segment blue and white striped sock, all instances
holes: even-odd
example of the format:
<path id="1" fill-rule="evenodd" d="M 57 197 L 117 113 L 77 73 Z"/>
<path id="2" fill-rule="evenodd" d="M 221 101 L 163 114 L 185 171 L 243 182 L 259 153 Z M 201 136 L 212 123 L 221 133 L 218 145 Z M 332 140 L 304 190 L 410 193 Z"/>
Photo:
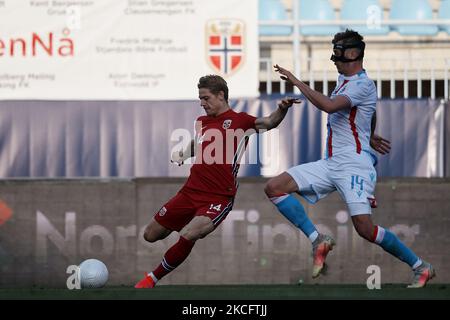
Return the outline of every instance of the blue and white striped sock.
<path id="1" fill-rule="evenodd" d="M 400 241 L 396 235 L 390 231 L 379 226 L 375 226 L 373 237 L 373 242 L 381 246 L 384 250 L 406 263 L 412 268 L 415 269 L 421 265 L 422 261 L 413 251 Z"/>
<path id="2" fill-rule="evenodd" d="M 282 214 L 293 224 L 298 228 L 309 238 L 311 242 L 314 242 L 317 238 L 319 234 L 317 230 L 314 225 L 308 217 L 303 206 L 294 196 L 287 194 L 283 194 L 278 196 L 272 197 L 270 199 Z"/>

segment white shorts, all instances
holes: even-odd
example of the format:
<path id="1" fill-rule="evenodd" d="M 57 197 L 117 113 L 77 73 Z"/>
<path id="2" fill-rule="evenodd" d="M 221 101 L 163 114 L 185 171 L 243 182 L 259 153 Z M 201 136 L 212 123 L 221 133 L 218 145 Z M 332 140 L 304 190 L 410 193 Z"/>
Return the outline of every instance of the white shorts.
<path id="1" fill-rule="evenodd" d="M 354 153 L 354 154 L 333 155 L 331 159 L 324 159 L 290 168 L 286 171 L 295 181 L 299 189 L 299 194 L 305 198 L 309 203 L 315 203 L 329 194 L 337 190 L 347 205 L 351 215 L 371 214 L 371 199 L 375 199 L 373 195 L 376 183 L 377 174 L 372 161 L 371 155 L 363 151 L 361 154 Z"/>

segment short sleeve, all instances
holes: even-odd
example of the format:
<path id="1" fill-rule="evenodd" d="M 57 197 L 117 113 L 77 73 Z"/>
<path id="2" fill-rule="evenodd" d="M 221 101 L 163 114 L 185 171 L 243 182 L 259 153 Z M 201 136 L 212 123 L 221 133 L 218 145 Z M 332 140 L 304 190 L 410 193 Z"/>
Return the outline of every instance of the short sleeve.
<path id="1" fill-rule="evenodd" d="M 244 112 L 242 112 L 239 114 L 243 125 L 242 128 L 245 131 L 249 129 L 255 129 L 256 131 L 255 122 L 257 118 Z"/>
<path id="2" fill-rule="evenodd" d="M 368 89 L 369 84 L 368 81 L 361 80 L 357 81 L 353 81 L 349 82 L 342 90 L 341 89 L 338 95 L 346 96 L 350 101 L 352 107 L 360 105 L 366 101 L 368 97 Z"/>

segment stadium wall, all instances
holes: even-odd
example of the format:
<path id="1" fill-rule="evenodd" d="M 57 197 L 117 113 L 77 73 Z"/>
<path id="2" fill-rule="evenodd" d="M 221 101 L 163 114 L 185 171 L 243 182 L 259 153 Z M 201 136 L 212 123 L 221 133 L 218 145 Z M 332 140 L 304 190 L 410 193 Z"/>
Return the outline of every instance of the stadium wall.
<path id="1" fill-rule="evenodd" d="M 98 258 L 105 262 L 110 272 L 109 285 L 133 285 L 146 272 L 156 266 L 165 252 L 178 238 L 176 232 L 158 243 L 148 244 L 142 239 L 143 229 L 164 202 L 176 193 L 185 179 L 177 178 L 151 178 L 147 179 L 11 180 L 0 180 L 0 287 L 28 287 L 32 285 L 51 287 L 66 287 L 66 270 L 69 265 L 78 264 L 86 258 Z M 368 265 L 380 265 L 382 283 L 408 283 L 412 275 L 407 265 L 396 260 L 377 246 L 362 240 L 353 229 L 345 207 L 336 192 L 312 207 L 303 201 L 309 214 L 320 230 L 334 236 L 338 244 L 327 260 L 330 267 L 326 276 L 313 281 L 310 276 L 312 262 L 310 244 L 306 237 L 288 223 L 265 197 L 263 190 L 266 179 L 261 178 L 242 178 L 234 209 L 216 231 L 197 243 L 188 259 L 174 272 L 162 280 L 160 284 L 295 284 L 301 279 L 306 283 L 366 283 Z M 450 283 L 450 257 L 448 250 L 450 243 L 450 179 L 405 179 L 381 179 L 377 186 L 376 193 L 379 205 L 373 215 L 375 222 L 392 230 L 421 257 L 433 263 L 438 275 L 434 283 Z"/>

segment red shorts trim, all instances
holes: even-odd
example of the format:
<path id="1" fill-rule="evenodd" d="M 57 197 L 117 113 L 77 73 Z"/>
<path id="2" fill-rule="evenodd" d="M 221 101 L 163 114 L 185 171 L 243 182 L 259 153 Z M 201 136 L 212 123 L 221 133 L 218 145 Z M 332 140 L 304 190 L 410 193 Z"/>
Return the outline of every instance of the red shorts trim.
<path id="1" fill-rule="evenodd" d="M 233 197 L 218 196 L 218 195 L 205 193 L 193 192 L 183 190 L 179 192 L 164 205 L 163 205 L 159 211 L 155 213 L 154 218 L 159 224 L 168 229 L 174 231 L 179 231 L 191 221 L 196 216 L 206 216 L 212 219 L 215 228 L 223 221 L 232 209 L 234 201 Z"/>

